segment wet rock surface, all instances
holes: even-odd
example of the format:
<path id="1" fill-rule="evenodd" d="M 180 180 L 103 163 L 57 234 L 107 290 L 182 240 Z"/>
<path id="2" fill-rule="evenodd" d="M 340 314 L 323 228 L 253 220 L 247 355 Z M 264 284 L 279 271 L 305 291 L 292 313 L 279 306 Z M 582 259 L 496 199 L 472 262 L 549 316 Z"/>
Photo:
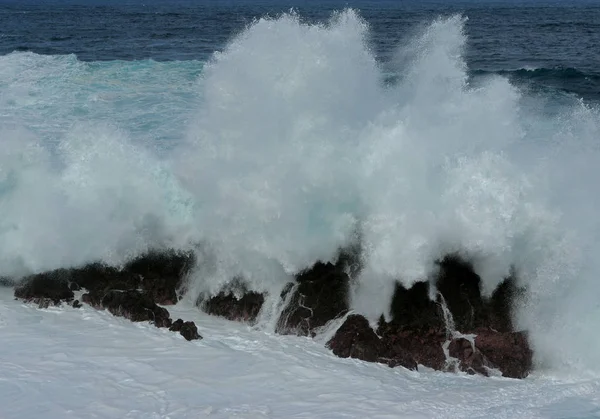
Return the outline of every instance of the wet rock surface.
<path id="1" fill-rule="evenodd" d="M 457 363 L 458 369 L 473 374 L 489 375 L 492 369 L 499 370 L 504 377 L 525 378 L 532 369 L 532 353 L 525 333 L 513 331 L 512 310 L 515 299 L 520 297 L 524 291 L 518 288 L 514 276 L 506 278 L 487 299 L 481 295 L 481 279 L 474 271 L 472 265 L 455 255 L 449 255 L 440 261 L 438 273 L 427 281 L 418 282 L 407 288 L 398 283 L 390 307 L 391 320 L 387 322 L 381 317 L 376 333 L 371 331 L 366 319 L 359 320 L 350 315 L 328 344 L 335 354 L 342 357 L 351 356 L 364 360 L 381 362 L 382 357 L 388 359 L 388 366 L 401 365 L 407 367 L 418 364 L 438 370 L 452 370 L 453 358 Z M 437 288 L 437 296 L 431 296 L 431 284 Z M 470 340 L 459 336 L 474 335 L 474 345 Z M 445 345 L 448 351 L 449 359 L 444 352 Z"/>
<path id="2" fill-rule="evenodd" d="M 168 330 L 175 332 L 179 332 L 185 339 L 189 341 L 202 339 L 202 336 L 198 332 L 197 327 L 194 322 L 190 321 L 185 321 L 185 322 L 181 319 L 177 319 L 171 326 Z"/>
<path id="3" fill-rule="evenodd" d="M 474 374 L 488 375 L 494 368 L 507 377 L 522 378 L 528 375 L 532 367 L 532 352 L 525 333 L 513 330 L 512 313 L 514 304 L 525 292 L 518 287 L 515 274 L 506 278 L 488 298 L 481 295 L 481 280 L 469 262 L 456 255 L 448 255 L 439 261 L 435 275 L 406 287 L 398 282 L 391 302 L 389 322 L 382 317 L 374 331 L 366 318 L 357 314 L 349 315 L 327 344 L 335 355 L 415 369 L 420 365 L 439 370 L 459 370 Z M 192 255 L 180 252 L 151 252 L 117 268 L 95 263 L 72 269 L 60 269 L 28 277 L 16 284 L 14 297 L 37 304 L 42 308 L 74 300 L 74 291 L 87 290 L 81 301 L 99 309 L 104 309 L 134 321 L 147 321 L 180 333 L 188 340 L 202 339 L 195 324 L 179 319 L 172 324 L 168 310 L 159 306 L 176 302 L 186 274 L 194 264 Z M 317 330 L 332 320 L 347 315 L 350 283 L 360 268 L 356 255 L 341 250 L 335 263 L 316 262 L 312 267 L 297 274 L 295 283 L 285 289 L 280 298 L 288 303 L 279 317 L 276 328 L 277 333 L 314 336 Z M 231 284 L 215 296 L 198 299 L 198 305 L 207 313 L 238 321 L 255 322 L 264 304 L 266 295 L 248 290 L 240 279 L 234 279 Z M 72 307 L 81 307 L 76 300 Z"/>
<path id="4" fill-rule="evenodd" d="M 154 324 L 158 327 L 171 327 L 171 321 L 168 310 L 157 305 L 150 294 L 142 291 L 132 290 L 123 291 L 117 290 L 111 290 L 105 293 L 95 292 L 82 295 L 83 301 L 98 309 L 106 309 L 114 315 L 126 318 L 134 322 L 139 322 L 148 321 Z"/>
<path id="5" fill-rule="evenodd" d="M 528 375 L 532 368 L 532 362 L 533 352 L 530 347 L 528 341 L 526 332 L 496 332 L 492 330 L 480 330 L 474 331 L 477 335 L 475 338 L 475 346 L 489 361 L 493 366 L 501 371 L 503 376 L 513 378 L 524 378 Z"/>
<path id="6" fill-rule="evenodd" d="M 34 300 L 47 299 L 57 306 L 62 301 L 69 301 L 73 299 L 74 295 L 73 291 L 69 287 L 68 274 L 68 270 L 57 270 L 47 273 L 43 273 L 38 275 L 34 275 L 26 278 L 17 285 L 14 291 L 15 297 L 29 302 Z"/>
<path id="7" fill-rule="evenodd" d="M 182 287 L 185 277 L 194 264 L 194 258 L 191 253 L 167 251 L 153 251 L 134 259 L 122 267 L 117 268 L 99 263 L 92 263 L 79 267 L 67 269 L 59 269 L 27 277 L 18 282 L 14 292 L 15 298 L 34 303 L 41 308 L 72 301 L 72 308 L 83 307 L 78 300 L 73 301 L 74 291 L 87 290 L 80 298 L 83 302 L 97 309 L 105 309 L 114 315 L 123 317 L 135 322 L 149 321 L 159 327 L 170 327 L 172 323 L 168 310 L 158 305 L 173 304 L 178 301 L 177 290 Z M 196 326 L 193 322 L 184 322 L 178 331 L 188 340 L 201 339 Z"/>
<path id="8" fill-rule="evenodd" d="M 314 335 L 315 329 L 324 326 L 327 322 L 344 315 L 348 312 L 348 295 L 350 278 L 347 271 L 344 260 L 339 260 L 337 264 L 317 262 L 313 267 L 300 273 L 296 276 L 297 284 L 295 288 L 291 290 L 292 294 L 289 303 L 282 313 L 278 321 L 276 332 L 284 334 Z"/>
<path id="9" fill-rule="evenodd" d="M 209 314 L 226 318 L 233 321 L 242 321 L 254 324 L 265 300 L 265 294 L 247 290 L 246 286 L 238 279 L 215 296 L 207 298 L 201 296 L 198 301 L 198 306 L 204 311 Z"/>

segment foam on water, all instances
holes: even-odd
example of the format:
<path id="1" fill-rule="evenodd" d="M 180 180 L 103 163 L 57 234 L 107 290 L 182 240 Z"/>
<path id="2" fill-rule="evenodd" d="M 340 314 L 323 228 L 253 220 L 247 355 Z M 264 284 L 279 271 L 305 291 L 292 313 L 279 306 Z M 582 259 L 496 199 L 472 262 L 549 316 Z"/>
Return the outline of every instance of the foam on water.
<path id="1" fill-rule="evenodd" d="M 398 50 L 395 69 L 400 81 L 386 87 L 385 74 L 369 47 L 369 28 L 351 9 L 335 14 L 329 23 L 306 25 L 294 13 L 256 21 L 206 64 L 195 85 L 189 83 L 202 69 L 203 63 L 81 63 L 72 57 L 47 57 L 18 53 L 0 57 L 0 117 L 3 146 L 0 150 L 0 273 L 14 275 L 102 259 L 115 263 L 152 246 L 195 247 L 200 261 L 191 292 L 215 292 L 232 277 L 243 275 L 254 289 L 277 291 L 299 270 L 319 260 L 333 259 L 338 248 L 360 237 L 364 250 L 364 268 L 351 295 L 353 308 L 373 318 L 387 311 L 395 280 L 409 284 L 432 273 L 435 259 L 449 252 L 460 252 L 473 261 L 488 294 L 513 267 L 529 290 L 528 300 L 519 307 L 518 324 L 530 331 L 540 366 L 598 370 L 600 341 L 594 333 L 600 311 L 594 299 L 600 267 L 594 256 L 598 250 L 599 225 L 597 217 L 600 111 L 584 103 L 547 109 L 553 98 L 528 97 L 502 77 L 491 76 L 474 84 L 468 79 L 463 53 L 467 40 L 463 32 L 464 19 L 458 16 L 436 20 Z"/>

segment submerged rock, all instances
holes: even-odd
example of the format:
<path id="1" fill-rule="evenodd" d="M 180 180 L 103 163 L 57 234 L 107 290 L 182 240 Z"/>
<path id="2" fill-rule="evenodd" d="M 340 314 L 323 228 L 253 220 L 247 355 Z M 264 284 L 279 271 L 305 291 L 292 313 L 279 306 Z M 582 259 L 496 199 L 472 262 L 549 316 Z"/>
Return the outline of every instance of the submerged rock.
<path id="1" fill-rule="evenodd" d="M 181 319 L 177 319 L 172 325 L 169 329 L 170 331 L 179 332 L 187 341 L 202 339 L 202 336 L 198 332 L 197 327 L 194 322 L 190 321 L 185 322 Z"/>

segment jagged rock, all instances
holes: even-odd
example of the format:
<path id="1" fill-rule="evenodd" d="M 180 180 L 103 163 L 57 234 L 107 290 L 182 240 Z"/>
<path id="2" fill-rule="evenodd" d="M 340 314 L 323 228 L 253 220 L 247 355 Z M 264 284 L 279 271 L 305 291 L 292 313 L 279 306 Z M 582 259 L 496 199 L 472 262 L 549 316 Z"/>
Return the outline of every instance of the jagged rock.
<path id="1" fill-rule="evenodd" d="M 480 351 L 468 340 L 464 338 L 458 338 L 451 341 L 448 347 L 449 356 L 459 360 L 459 369 L 471 374 L 480 374 L 486 376 L 490 375 L 486 367 L 495 368 Z"/>
<path id="2" fill-rule="evenodd" d="M 448 339 L 445 330 L 433 328 L 429 329 L 409 329 L 403 326 L 392 323 L 380 322 L 377 331 L 385 345 L 388 347 L 388 358 L 393 359 L 402 359 L 408 356 L 417 364 L 420 364 L 433 369 L 440 370 L 444 367 L 446 360 L 442 345 Z"/>
<path id="3" fill-rule="evenodd" d="M 166 251 L 152 251 L 127 263 L 123 269 L 123 271 L 128 273 L 132 276 L 137 276 L 140 280 L 140 286 L 154 299 L 156 303 L 165 305 L 174 304 L 178 301 L 177 291 L 181 286 L 186 274 L 188 273 L 195 263 L 195 258 L 193 252 L 177 252 L 173 250 Z"/>
<path id="4" fill-rule="evenodd" d="M 96 291 L 100 292 L 112 289 L 118 289 L 123 290 L 140 288 L 140 277 L 132 275 L 128 272 L 123 271 L 115 267 L 109 266 L 102 263 L 92 263 L 79 267 L 69 269 L 69 279 L 71 282 L 71 286 L 83 288 L 91 292 Z"/>
<path id="5" fill-rule="evenodd" d="M 265 300 L 265 295 L 254 291 L 249 291 L 243 281 L 237 278 L 217 295 L 209 298 L 202 296 L 198 299 L 198 304 L 206 313 L 226 318 L 233 321 L 242 321 L 251 323 L 255 322 Z"/>
<path id="6" fill-rule="evenodd" d="M 445 327 L 443 316 L 439 304 L 431 299 L 429 293 L 429 282 L 415 282 L 410 289 L 406 289 L 402 284 L 397 283 L 391 304 L 391 309 L 392 323 L 397 327 L 401 327 L 412 330 L 420 330 L 441 329 Z"/>
<path id="7" fill-rule="evenodd" d="M 504 279 L 493 292 L 489 301 L 489 324 L 487 326 L 500 332 L 510 332 L 514 330 L 512 320 L 514 304 L 520 298 L 524 295 L 526 289 L 517 287 L 515 276 L 513 275 Z"/>
<path id="8" fill-rule="evenodd" d="M 327 344 L 336 356 L 344 358 L 350 357 L 366 361 L 384 363 L 391 367 L 402 366 L 409 369 L 416 369 L 417 365 L 411 354 L 401 351 L 396 347 L 393 351 L 382 339 L 381 340 L 370 326 L 367 319 L 360 315 L 350 315 Z"/>
<path id="9" fill-rule="evenodd" d="M 160 304 L 173 304 L 177 302 L 177 289 L 181 287 L 183 280 L 193 265 L 195 260 L 192 252 L 179 252 L 172 250 L 151 251 L 134 259 L 121 268 L 109 266 L 102 263 L 90 263 L 80 267 L 56 270 L 30 276 L 24 279 L 15 291 L 15 297 L 27 299 L 35 297 L 43 297 L 55 300 L 69 300 L 73 298 L 73 292 L 84 288 L 91 292 L 106 292 L 110 290 L 125 290 L 142 289 L 156 302 Z"/>
<path id="10" fill-rule="evenodd" d="M 509 332 L 501 333 L 487 329 L 476 329 L 475 346 L 495 367 L 501 371 L 503 376 L 513 378 L 523 378 L 527 376 L 532 368 L 532 361 L 533 353 L 528 342 L 526 333 L 522 332 Z"/>
<path id="11" fill-rule="evenodd" d="M 283 334 L 294 333 L 301 335 L 314 335 L 314 329 L 325 325 L 328 321 L 346 314 L 348 310 L 348 295 L 350 278 L 348 274 L 347 259 L 341 259 L 335 264 L 318 262 L 311 268 L 300 273 L 295 277 L 298 283 L 288 305 L 282 313 L 278 321 L 276 331 Z"/>
<path id="12" fill-rule="evenodd" d="M 23 279 L 15 289 L 14 293 L 15 297 L 28 301 L 32 301 L 35 299 L 50 299 L 54 304 L 58 304 L 62 301 L 70 301 L 74 296 L 73 292 L 69 289 L 69 283 L 66 277 L 65 270 L 57 270 L 50 272 L 31 276 Z"/>
<path id="13" fill-rule="evenodd" d="M 484 326 L 487 322 L 487 311 L 481 296 L 480 286 L 481 280 L 479 276 L 474 272 L 472 264 L 456 255 L 448 255 L 438 262 L 439 270 L 435 283 L 438 291 L 442 294 L 446 304 L 453 316 L 454 322 L 457 330 L 461 331 L 471 330 L 477 327 Z"/>
<path id="14" fill-rule="evenodd" d="M 72 305 L 73 308 L 81 308 L 82 306 L 82 304 L 78 301 L 80 300 L 75 300 Z"/>
<path id="15" fill-rule="evenodd" d="M 379 360 L 386 352 L 385 346 L 370 326 L 367 319 L 360 315 L 349 315 L 342 325 L 336 332 L 332 339 L 326 344 L 337 357 L 346 358 L 350 357 L 372 362 Z"/>
<path id="16" fill-rule="evenodd" d="M 149 321 L 159 327 L 171 327 L 171 321 L 169 313 L 165 308 L 159 307 L 147 293 L 135 290 L 121 291 L 115 290 L 111 290 L 106 293 L 94 292 L 82 295 L 82 300 L 96 308 L 102 308 L 106 309 L 114 315 L 124 317 L 134 322 Z"/>

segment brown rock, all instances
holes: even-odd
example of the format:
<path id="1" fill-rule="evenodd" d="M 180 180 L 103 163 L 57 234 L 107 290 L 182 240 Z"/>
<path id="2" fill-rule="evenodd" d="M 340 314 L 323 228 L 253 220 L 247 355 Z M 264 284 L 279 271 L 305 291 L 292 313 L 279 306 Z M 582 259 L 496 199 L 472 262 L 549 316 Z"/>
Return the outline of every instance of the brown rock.
<path id="1" fill-rule="evenodd" d="M 380 339 L 370 326 L 367 319 L 360 315 L 349 315 L 334 336 L 327 344 L 336 356 L 344 358 L 350 357 L 367 361 L 384 363 L 392 367 L 401 366 L 413 370 L 418 367 L 412 355 L 398 347 L 392 350 Z"/>
<path id="2" fill-rule="evenodd" d="M 528 343 L 527 336 L 524 332 L 510 332 L 500 333 L 490 330 L 480 329 L 475 331 L 477 335 L 475 339 L 475 346 L 493 365 L 501 371 L 504 377 L 517 378 L 524 378 L 531 372 L 533 353 Z"/>
<path id="3" fill-rule="evenodd" d="M 474 348 L 471 342 L 464 338 L 458 338 L 451 341 L 448 348 L 450 358 L 451 357 L 459 360 L 459 366 L 460 370 L 473 374 L 477 373 L 486 376 L 490 375 L 486 367 L 494 367 L 477 348 Z"/>

